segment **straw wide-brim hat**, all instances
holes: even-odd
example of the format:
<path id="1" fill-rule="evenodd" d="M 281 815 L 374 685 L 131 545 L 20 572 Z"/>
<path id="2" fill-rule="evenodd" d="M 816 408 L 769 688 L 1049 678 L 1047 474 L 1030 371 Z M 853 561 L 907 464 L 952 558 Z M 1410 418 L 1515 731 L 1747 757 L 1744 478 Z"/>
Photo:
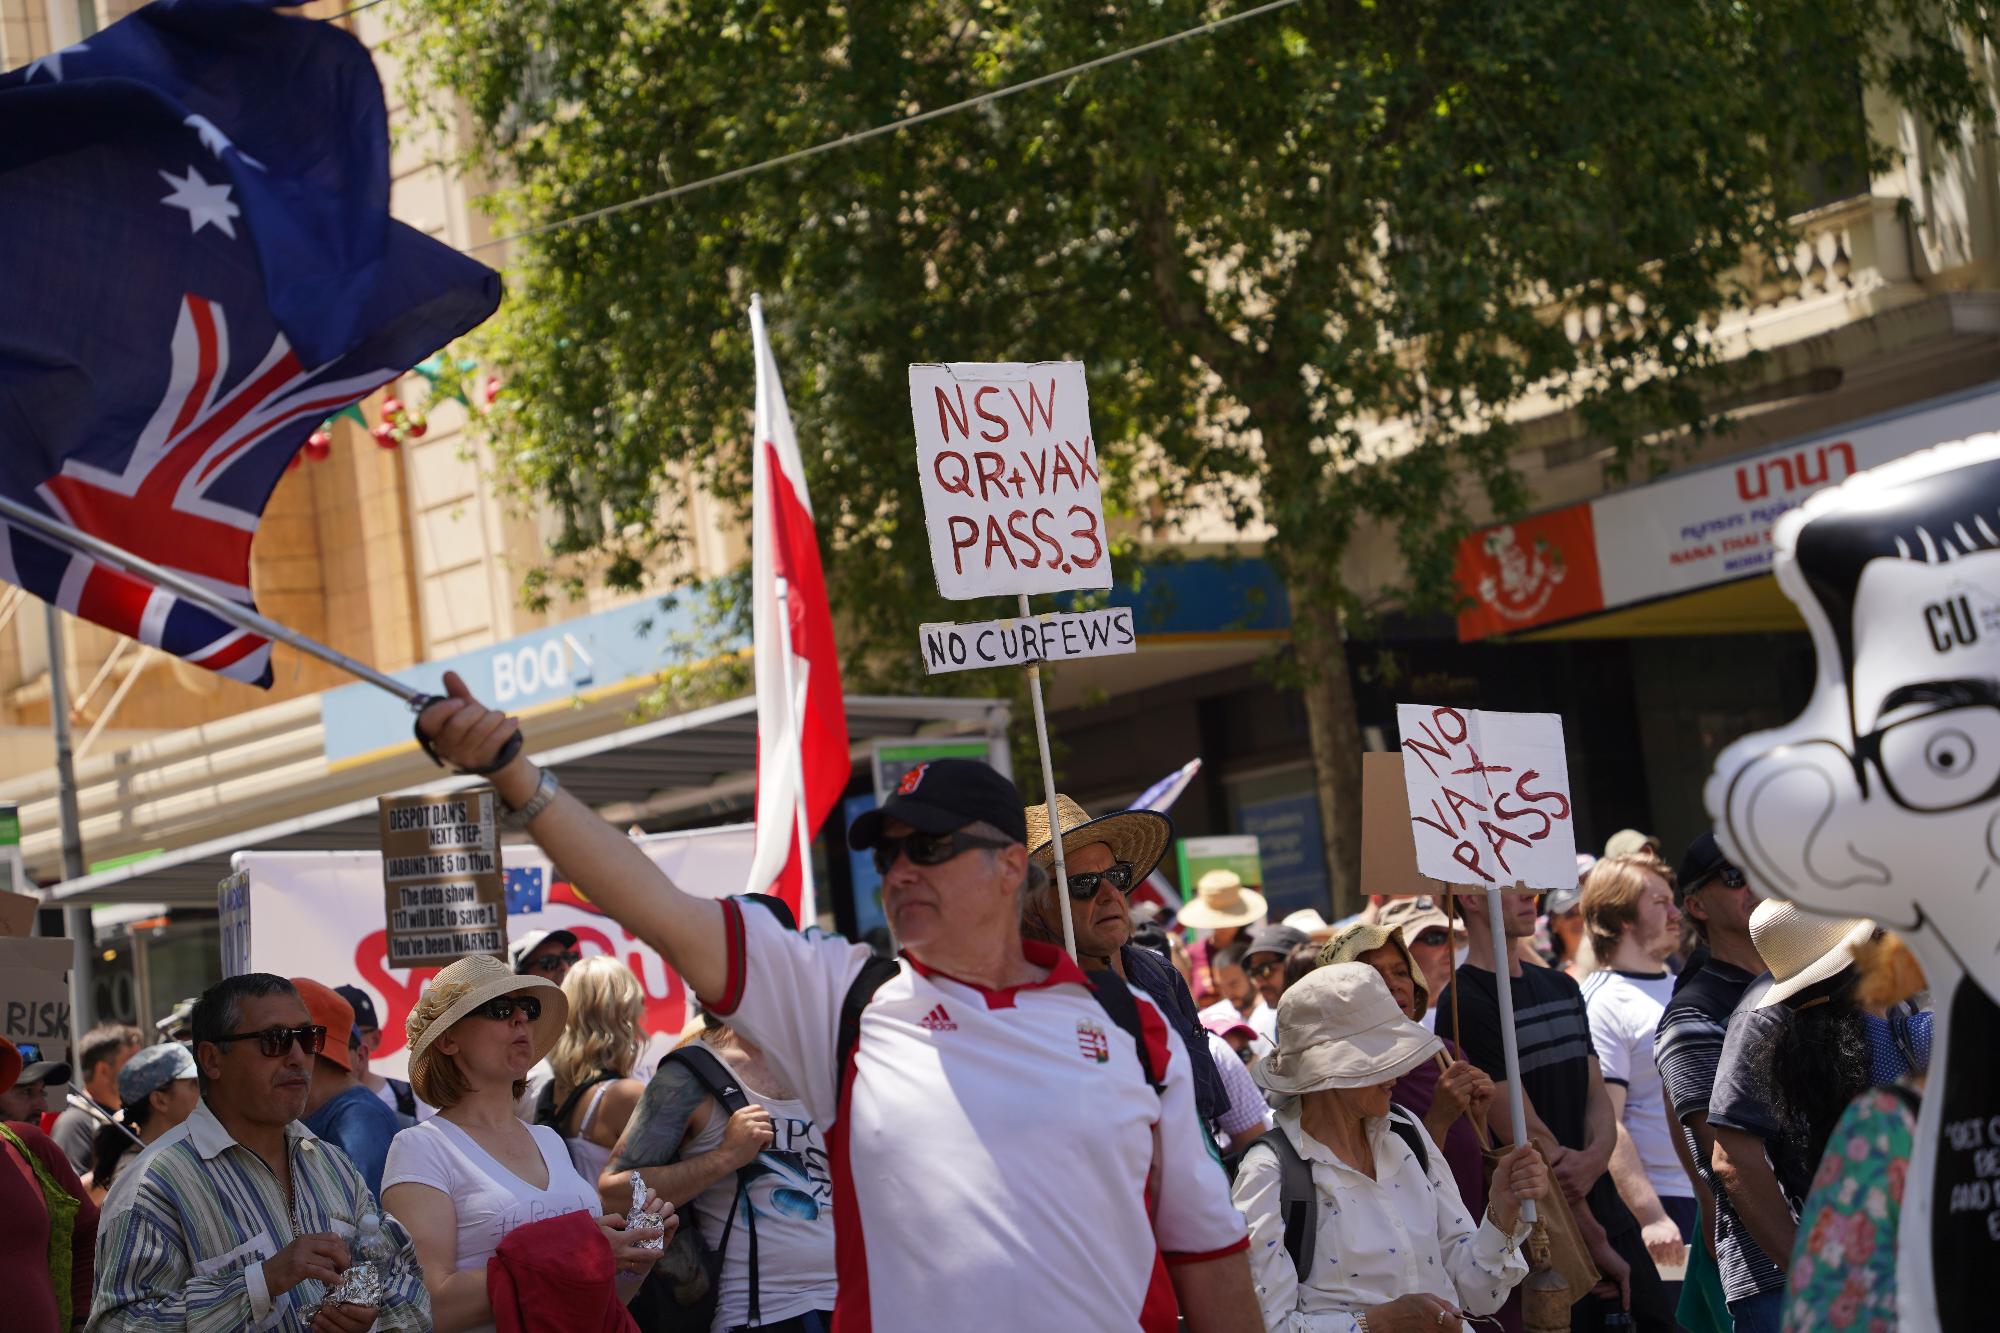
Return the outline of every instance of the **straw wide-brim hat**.
<path id="1" fill-rule="evenodd" d="M 1316 956 L 1316 968 L 1359 961 L 1360 955 L 1371 952 L 1386 945 L 1393 945 L 1403 957 L 1414 987 L 1415 1000 L 1420 1012 L 1429 1009 L 1429 991 L 1399 927 L 1377 923 L 1357 923 L 1340 931 L 1324 945 Z"/>
<path id="2" fill-rule="evenodd" d="M 1133 865 L 1135 887 L 1156 869 L 1173 838 L 1173 822 L 1162 812 L 1129 809 L 1093 820 L 1075 801 L 1059 793 L 1055 799 L 1062 827 L 1064 858 L 1095 843 L 1108 844 L 1115 859 Z M 1027 844 L 1033 861 L 1053 871 L 1054 850 L 1047 805 L 1026 807 Z"/>
<path id="3" fill-rule="evenodd" d="M 1802 991 L 1835 976 L 1853 964 L 1855 949 L 1872 937 L 1877 925 L 1870 920 L 1829 918 L 1808 913 L 1783 900 L 1767 899 L 1754 910 L 1749 923 L 1753 941 L 1772 978 L 1772 985 L 1755 1007 L 1760 1008 L 1781 1003 Z"/>
<path id="4" fill-rule="evenodd" d="M 1252 1074 L 1259 1086 L 1283 1100 L 1318 1090 L 1372 1087 L 1397 1080 L 1443 1048 L 1440 1039 L 1404 1015 L 1378 972 L 1364 963 L 1339 963 L 1315 969 L 1283 993 L 1277 1011 L 1277 1050 L 1258 1065 Z"/>
<path id="5" fill-rule="evenodd" d="M 419 1082 L 418 1066 L 428 1063 L 434 1039 L 490 1000 L 507 995 L 533 993 L 542 1003 L 541 1015 L 529 1024 L 534 1058 L 540 1062 L 564 1031 L 568 1010 L 567 997 L 559 985 L 544 977 L 516 973 L 498 958 L 483 954 L 464 957 L 442 969 L 424 992 L 405 1022 L 412 1084 Z"/>
<path id="6" fill-rule="evenodd" d="M 1195 896 L 1180 908 L 1176 916 L 1176 925 L 1196 929 L 1212 929 L 1250 926 L 1266 918 L 1268 910 L 1267 902 L 1261 894 L 1244 886 L 1239 875 L 1232 871 L 1220 869 L 1205 873 L 1197 883 Z"/>

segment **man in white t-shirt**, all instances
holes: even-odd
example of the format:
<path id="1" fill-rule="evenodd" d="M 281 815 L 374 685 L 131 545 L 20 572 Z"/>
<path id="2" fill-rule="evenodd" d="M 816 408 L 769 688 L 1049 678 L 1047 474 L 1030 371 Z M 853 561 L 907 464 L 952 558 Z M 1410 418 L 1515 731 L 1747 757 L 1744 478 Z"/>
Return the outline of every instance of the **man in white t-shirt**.
<path id="1" fill-rule="evenodd" d="M 1619 1127 L 1609 1169 L 1620 1195 L 1641 1224 L 1643 1238 L 1656 1264 L 1667 1268 L 1685 1263 L 1685 1246 L 1694 1243 L 1697 1211 L 1693 1187 L 1677 1156 L 1654 1051 L 1655 1033 L 1675 983 L 1664 963 L 1678 943 L 1679 915 L 1673 900 L 1671 872 L 1654 857 L 1642 854 L 1599 860 L 1583 880 L 1581 904 L 1587 934 L 1600 965 L 1582 984 L 1593 1044 Z"/>
<path id="2" fill-rule="evenodd" d="M 1262 1326 L 1246 1263 L 1247 1233 L 1195 1111 L 1187 1052 L 1150 1000 L 1128 987 L 1117 1002 L 1140 1035 L 1135 1039 L 1068 956 L 1019 935 L 1029 867 L 1022 799 L 1010 781 L 975 761 L 941 759 L 911 770 L 885 805 L 855 821 L 849 845 L 873 850 L 883 873 L 883 907 L 905 954 L 858 1009 L 848 1004 L 872 952 L 818 931 L 790 932 L 766 911 L 684 894 L 624 834 L 568 795 L 523 755 L 496 763 L 518 726 L 475 701 L 456 674 L 446 674 L 448 699 L 427 707 L 418 722 L 440 759 L 489 777 L 518 822 L 605 913 L 660 952 L 716 1014 L 753 1041 L 828 1134 L 839 1289 L 835 1328 L 849 1330 L 1175 1329 L 1178 1315 L 1194 1333 L 1249 1332 Z"/>

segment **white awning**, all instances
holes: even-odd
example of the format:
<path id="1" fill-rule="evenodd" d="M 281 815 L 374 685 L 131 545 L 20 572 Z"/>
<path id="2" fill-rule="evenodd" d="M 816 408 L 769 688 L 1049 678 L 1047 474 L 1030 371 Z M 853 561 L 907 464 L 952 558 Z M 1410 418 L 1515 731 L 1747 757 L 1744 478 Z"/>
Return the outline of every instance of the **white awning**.
<path id="1" fill-rule="evenodd" d="M 638 725 L 533 755 L 536 763 L 554 771 L 565 788 L 618 823 L 674 816 L 693 824 L 748 806 L 754 796 L 757 722 L 755 697 L 743 698 Z M 338 851 L 376 848 L 379 834 L 377 799 L 372 796 L 174 850 L 53 886 L 50 900 L 69 906 L 138 902 L 212 907 L 233 853 L 249 849 Z M 846 700 L 847 724 L 857 765 L 866 773 L 873 741 L 918 736 L 1005 735 L 1011 717 L 1008 705 L 998 700 L 922 697 L 849 696 Z M 407 787 L 405 791 L 439 792 L 478 784 L 479 779 L 440 773 L 434 779 Z"/>

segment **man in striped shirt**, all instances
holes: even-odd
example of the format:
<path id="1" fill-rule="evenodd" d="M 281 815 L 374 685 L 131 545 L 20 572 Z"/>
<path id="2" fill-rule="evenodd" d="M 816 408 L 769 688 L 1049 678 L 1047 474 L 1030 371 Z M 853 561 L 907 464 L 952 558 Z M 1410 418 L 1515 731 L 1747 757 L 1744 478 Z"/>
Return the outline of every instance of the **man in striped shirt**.
<path id="1" fill-rule="evenodd" d="M 431 1328 L 430 1304 L 410 1238 L 392 1218 L 382 1217 L 382 1232 L 394 1255 L 376 1261 L 385 1296 L 379 1306 L 333 1305 L 306 1319 L 351 1262 L 348 1243 L 379 1206 L 351 1161 L 297 1123 L 307 1099 L 312 1057 L 326 1039 L 290 983 L 281 977 L 255 973 L 224 980 L 201 996 L 193 1015 L 195 1053 L 203 1099 L 191 1115 L 122 1170 L 103 1206 L 96 1259 L 98 1280 L 88 1328 L 98 1330 L 305 1330 L 338 1333 Z"/>

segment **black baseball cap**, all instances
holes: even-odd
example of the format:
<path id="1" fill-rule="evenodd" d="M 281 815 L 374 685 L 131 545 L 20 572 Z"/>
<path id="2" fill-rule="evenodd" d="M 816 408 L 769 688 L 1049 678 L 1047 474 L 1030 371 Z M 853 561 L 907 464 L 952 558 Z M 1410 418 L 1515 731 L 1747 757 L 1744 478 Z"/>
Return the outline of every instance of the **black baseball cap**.
<path id="1" fill-rule="evenodd" d="M 1296 947 L 1311 943 L 1311 937 L 1304 931 L 1278 923 L 1271 923 L 1252 933 L 1245 955 L 1245 959 L 1258 954 L 1269 953 L 1284 956 Z"/>
<path id="2" fill-rule="evenodd" d="M 379 1030 L 381 1026 L 372 999 L 367 992 L 352 984 L 333 987 L 334 992 L 347 1002 L 353 1010 L 353 1028 L 358 1030 L 366 1028 Z"/>
<path id="3" fill-rule="evenodd" d="M 1677 908 L 1684 904 L 1687 894 L 1699 888 L 1721 871 L 1735 868 L 1721 849 L 1713 831 L 1709 830 L 1699 835 L 1689 846 L 1679 866 L 1674 895 Z"/>
<path id="4" fill-rule="evenodd" d="M 975 822 L 985 822 L 1025 846 L 1027 835 L 1025 812 L 1021 796 L 1012 781 L 984 762 L 961 758 L 942 758 L 923 762 L 907 772 L 884 804 L 859 816 L 849 828 L 848 843 L 855 851 L 870 848 L 879 840 L 884 822 L 896 819 L 924 834 L 936 835 L 951 832 Z"/>

